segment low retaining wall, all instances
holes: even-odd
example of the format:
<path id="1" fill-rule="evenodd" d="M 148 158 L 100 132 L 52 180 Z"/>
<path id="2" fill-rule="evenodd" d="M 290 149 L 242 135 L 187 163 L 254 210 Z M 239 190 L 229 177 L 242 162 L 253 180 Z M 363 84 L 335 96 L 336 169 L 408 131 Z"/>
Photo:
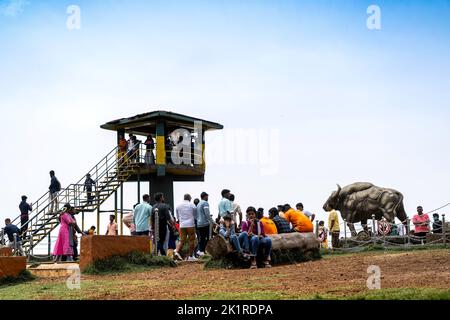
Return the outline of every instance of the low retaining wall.
<path id="1" fill-rule="evenodd" d="M 20 273 L 26 269 L 26 257 L 17 257 L 7 256 L 9 257 L 4 256 L 0 256 L 0 279 L 8 276 L 15 277 L 19 275 Z"/>
<path id="2" fill-rule="evenodd" d="M 0 257 L 5 257 L 5 256 L 7 257 L 12 256 L 12 249 L 8 247 L 1 247 L 0 250 Z"/>
<path id="3" fill-rule="evenodd" d="M 80 262 L 79 264 L 81 272 L 89 265 L 95 261 L 104 259 L 113 256 L 124 256 L 131 252 L 136 251 L 146 253 L 150 253 L 151 248 L 150 241 L 151 241 L 149 237 L 141 236 L 115 236 L 97 235 L 91 236 L 86 235 L 81 237 L 80 258 Z"/>

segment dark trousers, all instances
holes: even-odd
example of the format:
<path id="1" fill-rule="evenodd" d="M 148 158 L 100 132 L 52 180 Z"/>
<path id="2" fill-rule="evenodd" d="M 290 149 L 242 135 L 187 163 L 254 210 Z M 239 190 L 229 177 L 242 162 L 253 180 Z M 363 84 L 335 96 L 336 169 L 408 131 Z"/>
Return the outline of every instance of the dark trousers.
<path id="1" fill-rule="evenodd" d="M 340 233 L 339 231 L 336 231 L 332 232 L 332 247 L 335 248 L 339 247 L 339 241 Z"/>
<path id="2" fill-rule="evenodd" d="M 167 228 L 165 227 L 159 229 L 159 239 L 157 243 L 157 251 L 159 251 L 161 255 L 166 255 L 166 250 L 165 252 L 164 246 L 167 234 Z"/>
<path id="3" fill-rule="evenodd" d="M 148 231 L 138 232 L 133 232 L 135 233 L 131 235 L 140 236 L 149 236 L 149 231 L 147 230 Z"/>
<path id="4" fill-rule="evenodd" d="M 28 222 L 29 218 L 29 216 L 27 215 L 21 215 L 20 219 L 21 223 L 21 232 L 22 236 L 25 236 L 26 232 L 28 228 L 28 225 L 24 225 Z"/>
<path id="5" fill-rule="evenodd" d="M 210 230 L 209 224 L 208 226 L 200 227 L 198 227 L 199 242 L 198 246 L 198 250 L 202 252 L 205 252 L 206 247 L 207 243 L 209 240 L 209 228 Z"/>

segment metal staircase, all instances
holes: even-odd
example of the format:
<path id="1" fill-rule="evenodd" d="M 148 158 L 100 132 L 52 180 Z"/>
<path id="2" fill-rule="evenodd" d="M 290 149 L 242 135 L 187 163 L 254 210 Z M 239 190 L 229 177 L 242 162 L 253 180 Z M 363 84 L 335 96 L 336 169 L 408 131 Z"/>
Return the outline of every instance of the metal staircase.
<path id="1" fill-rule="evenodd" d="M 25 226 L 27 227 L 27 236 L 22 238 L 22 244 L 24 252 L 28 255 L 32 252 L 33 248 L 48 236 L 60 223 L 59 218 L 61 210 L 67 202 L 79 212 L 91 212 L 96 210 L 132 175 L 140 164 L 130 161 L 128 156 L 124 155 L 119 158 L 118 153 L 118 148 L 115 147 L 76 183 L 70 185 L 61 189 L 56 199 L 56 208 L 55 212 L 50 212 L 52 201 L 48 192 L 33 203 L 33 209 L 29 216 L 29 220 Z M 87 197 L 87 193 L 84 187 L 84 181 L 88 173 L 95 182 L 92 192 L 93 199 L 90 202 Z M 16 225 L 20 225 L 20 215 L 12 223 Z M 139 148 L 133 155 L 139 158 Z"/>

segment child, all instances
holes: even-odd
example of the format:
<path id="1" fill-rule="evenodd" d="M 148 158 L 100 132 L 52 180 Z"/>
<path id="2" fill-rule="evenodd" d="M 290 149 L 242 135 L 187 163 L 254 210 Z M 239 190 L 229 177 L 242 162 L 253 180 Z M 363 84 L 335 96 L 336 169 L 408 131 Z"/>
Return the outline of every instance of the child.
<path id="1" fill-rule="evenodd" d="M 96 226 L 95 228 L 95 226 L 91 226 L 90 229 L 84 232 L 85 235 L 94 235 L 95 233 Z"/>
<path id="2" fill-rule="evenodd" d="M 319 238 L 321 248 L 329 249 L 328 248 L 328 242 L 327 238 L 328 230 L 324 225 L 324 221 L 320 221 L 319 223 L 318 232 L 318 240 Z"/>
<path id="3" fill-rule="evenodd" d="M 115 221 L 115 215 L 110 215 L 110 222 L 107 227 L 107 230 L 106 235 L 114 236 L 118 235 L 118 231 L 117 224 Z"/>
<path id="4" fill-rule="evenodd" d="M 220 235 L 230 242 L 234 249 L 240 254 L 242 254 L 242 250 L 239 243 L 238 238 L 235 232 L 235 223 L 232 219 L 231 215 L 225 215 L 223 218 L 223 224 L 220 225 L 220 229 L 219 231 Z"/>

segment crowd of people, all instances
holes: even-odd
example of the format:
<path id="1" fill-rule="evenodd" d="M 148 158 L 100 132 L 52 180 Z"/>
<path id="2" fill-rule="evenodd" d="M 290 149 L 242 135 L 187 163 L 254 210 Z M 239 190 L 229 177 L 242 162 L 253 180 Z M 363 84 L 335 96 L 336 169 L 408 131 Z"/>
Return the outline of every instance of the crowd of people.
<path id="1" fill-rule="evenodd" d="M 132 236 L 147 236 L 153 238 L 157 254 L 166 255 L 178 260 L 185 259 L 193 262 L 205 254 L 207 244 L 211 237 L 220 235 L 227 240 L 238 255 L 251 261 L 251 268 L 257 268 L 256 261 L 259 256 L 266 267 L 270 267 L 271 238 L 267 235 L 296 232 L 314 232 L 315 214 L 305 210 L 302 203 L 297 203 L 294 210 L 288 203 L 270 208 L 266 216 L 263 208 L 248 207 L 245 211 L 245 218 L 240 206 L 235 200 L 235 196 L 227 188 L 221 191 L 217 217 L 213 219 L 208 200 L 209 196 L 206 192 L 202 192 L 199 199 L 192 200 L 191 195 L 185 194 L 182 202 L 173 210 L 165 201 L 164 194 L 156 193 L 151 202 L 151 197 L 147 194 L 142 197 L 142 202 L 135 205 L 133 211 L 123 217 L 122 221 L 129 229 Z M 85 232 L 80 229 L 76 220 L 77 212 L 68 202 L 59 214 L 60 228 L 53 252 L 56 261 L 72 261 L 78 258 L 78 234 L 87 235 L 96 235 L 95 225 Z M 4 231 L 17 254 L 23 254 L 21 243 L 27 236 L 27 224 L 33 203 L 27 203 L 27 196 L 22 196 L 19 206 L 20 213 L 21 229 L 11 223 L 11 219 L 6 219 Z M 331 237 L 331 248 L 338 248 L 341 231 L 338 211 L 332 209 L 328 214 L 328 228 L 323 220 L 318 222 L 316 233 L 323 248 L 330 249 L 328 238 Z M 429 232 L 442 233 L 443 225 L 437 213 L 433 214 L 433 222 L 423 210 L 422 206 L 417 206 L 417 212 L 412 219 L 414 227 L 410 234 L 424 239 Z M 114 236 L 119 234 L 115 215 L 110 215 L 105 235 Z M 95 183 L 88 174 L 85 183 L 85 189 L 88 195 L 88 201 L 92 201 L 92 189 Z M 51 173 L 50 195 L 61 187 L 53 170 Z M 187 251 L 183 259 L 182 250 L 187 242 Z"/>

